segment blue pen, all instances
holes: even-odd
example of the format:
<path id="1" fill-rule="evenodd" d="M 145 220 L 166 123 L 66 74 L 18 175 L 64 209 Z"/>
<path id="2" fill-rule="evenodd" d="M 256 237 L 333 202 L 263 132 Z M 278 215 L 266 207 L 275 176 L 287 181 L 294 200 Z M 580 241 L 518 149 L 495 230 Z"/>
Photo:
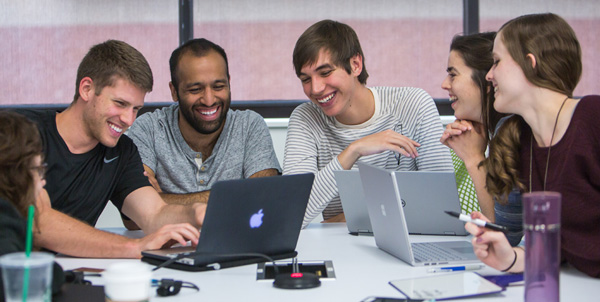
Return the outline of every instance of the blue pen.
<path id="1" fill-rule="evenodd" d="M 477 264 L 471 264 L 469 265 L 459 266 L 443 267 L 431 269 L 427 271 L 431 273 L 442 272 L 463 271 L 467 271 L 478 270 L 484 267 L 483 265 Z"/>

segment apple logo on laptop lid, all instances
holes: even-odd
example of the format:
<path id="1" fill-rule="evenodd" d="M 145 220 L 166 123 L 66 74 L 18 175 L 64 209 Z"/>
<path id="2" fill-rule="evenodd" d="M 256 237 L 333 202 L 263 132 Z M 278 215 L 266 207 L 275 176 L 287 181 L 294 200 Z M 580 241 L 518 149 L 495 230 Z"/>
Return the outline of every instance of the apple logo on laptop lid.
<path id="1" fill-rule="evenodd" d="M 250 227 L 253 228 L 257 228 L 261 226 L 263 222 L 262 219 L 264 215 L 263 213 L 263 209 L 260 209 L 257 213 L 253 214 L 250 219 Z"/>

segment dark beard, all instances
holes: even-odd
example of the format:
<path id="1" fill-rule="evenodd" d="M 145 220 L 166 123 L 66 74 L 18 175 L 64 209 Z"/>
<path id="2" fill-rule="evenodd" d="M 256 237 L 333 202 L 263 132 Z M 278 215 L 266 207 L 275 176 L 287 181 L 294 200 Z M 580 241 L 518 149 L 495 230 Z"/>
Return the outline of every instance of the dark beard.
<path id="1" fill-rule="evenodd" d="M 196 118 L 193 112 L 194 108 L 201 107 L 197 105 L 194 105 L 190 108 L 185 108 L 180 104 L 179 110 L 180 110 L 184 118 L 190 126 L 192 126 L 197 132 L 205 135 L 214 133 L 221 128 L 226 119 L 227 113 L 229 106 L 224 105 L 230 103 L 230 99 L 225 102 L 220 102 L 221 111 L 220 116 L 216 120 L 209 122 L 204 121 Z M 178 93 L 178 99 L 181 100 Z"/>

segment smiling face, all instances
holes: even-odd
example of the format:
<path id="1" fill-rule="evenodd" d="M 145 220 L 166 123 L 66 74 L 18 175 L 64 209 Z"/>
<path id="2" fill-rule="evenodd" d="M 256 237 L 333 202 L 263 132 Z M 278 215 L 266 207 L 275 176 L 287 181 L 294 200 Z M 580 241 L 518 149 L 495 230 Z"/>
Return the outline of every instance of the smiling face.
<path id="1" fill-rule="evenodd" d="M 84 110 L 83 115 L 84 131 L 91 139 L 95 140 L 108 147 L 115 147 L 121 135 L 125 131 L 131 126 L 135 119 L 139 110 L 143 105 L 146 92 L 142 89 L 134 85 L 129 81 L 117 78 L 112 86 L 108 86 L 104 87 L 99 95 L 96 95 L 92 85 L 92 89 L 84 96 L 88 103 Z M 90 78 L 84 78 L 82 82 L 87 79 L 91 82 Z"/>
<path id="2" fill-rule="evenodd" d="M 334 65 L 330 55 L 326 50 L 321 49 L 318 58 L 314 64 L 310 65 L 306 65 L 302 67 L 299 77 L 301 81 L 304 92 L 309 99 L 320 108 L 328 116 L 335 117 L 339 120 L 344 116 L 353 101 L 353 97 L 357 87 L 361 86 L 357 78 L 362 69 L 362 63 L 360 56 L 356 56 L 351 59 L 351 73 L 349 74 L 344 68 Z"/>
<path id="3" fill-rule="evenodd" d="M 206 55 L 199 57 L 188 52 L 182 56 L 177 66 L 178 88 L 174 87 L 171 82 L 170 85 L 172 96 L 174 100 L 179 102 L 180 106 L 180 113 L 183 117 L 183 121 L 187 123 L 198 132 L 202 134 L 211 134 L 223 127 L 231 101 L 230 89 L 225 60 L 221 55 L 214 51 L 209 51 Z"/>
<path id="4" fill-rule="evenodd" d="M 442 83 L 442 89 L 448 90 L 451 105 L 454 110 L 454 114 L 456 118 L 479 122 L 483 122 L 481 114 L 482 108 L 481 92 L 479 86 L 474 82 L 472 69 L 466 65 L 464 60 L 460 53 L 453 50 L 449 53 L 447 72 L 449 73 Z"/>
<path id="5" fill-rule="evenodd" d="M 498 112 L 519 114 L 520 103 L 519 100 L 525 93 L 527 89 L 533 86 L 528 80 L 519 64 L 513 59 L 505 46 L 500 32 L 495 39 L 494 43 L 493 52 L 494 64 L 486 76 L 487 81 L 492 82 L 494 89 L 495 100 L 494 107 Z"/>

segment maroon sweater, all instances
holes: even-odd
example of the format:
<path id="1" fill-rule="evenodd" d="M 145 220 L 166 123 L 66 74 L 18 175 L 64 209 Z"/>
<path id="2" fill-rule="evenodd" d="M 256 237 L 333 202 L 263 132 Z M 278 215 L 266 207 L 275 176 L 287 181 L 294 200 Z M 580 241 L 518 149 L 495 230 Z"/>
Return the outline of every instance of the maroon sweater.
<path id="1" fill-rule="evenodd" d="M 600 277 L 600 95 L 590 95 L 580 100 L 574 112 L 567 130 L 562 139 L 551 148 L 546 190 L 560 192 L 562 196 L 561 231 L 561 260 L 566 261 L 579 270 L 593 277 Z M 532 191 L 543 191 L 544 176 L 548 152 L 548 148 L 539 148 L 534 139 L 533 154 Z M 526 124 L 521 135 L 521 152 L 520 175 L 524 184 L 529 188 L 529 171 L 531 130 Z"/>

